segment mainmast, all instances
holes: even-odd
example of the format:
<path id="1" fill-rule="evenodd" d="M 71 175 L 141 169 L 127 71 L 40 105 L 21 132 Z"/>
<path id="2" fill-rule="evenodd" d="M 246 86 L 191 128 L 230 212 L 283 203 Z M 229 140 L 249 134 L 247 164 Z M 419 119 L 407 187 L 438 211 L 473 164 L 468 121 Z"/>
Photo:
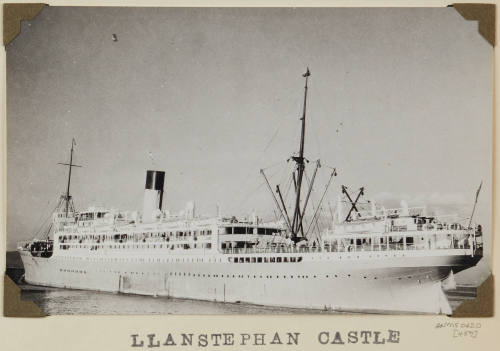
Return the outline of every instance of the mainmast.
<path id="1" fill-rule="evenodd" d="M 57 164 L 65 165 L 69 167 L 69 171 L 68 178 L 66 193 L 64 196 L 65 204 L 65 209 L 66 217 L 68 217 L 69 205 L 71 198 L 70 193 L 70 189 L 71 177 L 72 167 L 81 167 L 81 166 L 73 164 L 72 161 L 74 149 L 74 147 L 76 144 L 75 140 L 73 137 L 70 153 L 70 159 L 69 163 L 59 163 Z"/>
<path id="2" fill-rule="evenodd" d="M 296 171 L 297 175 L 296 179 L 296 192 L 295 207 L 292 224 L 292 231 L 291 235 L 294 242 L 298 236 L 299 230 L 304 237 L 302 226 L 302 214 L 300 208 L 300 202 L 302 182 L 304 173 L 305 165 L 305 161 L 308 161 L 304 157 L 305 132 L 306 112 L 307 101 L 308 83 L 308 79 L 311 74 L 307 67 L 307 72 L 302 76 L 305 77 L 304 99 L 303 106 L 303 112 L 301 120 L 302 121 L 299 154 L 298 156 L 292 156 L 292 160 L 296 162 Z"/>
<path id="3" fill-rule="evenodd" d="M 306 117 L 308 86 L 308 77 L 311 75 L 308 67 L 306 73 L 302 75 L 305 79 L 304 95 L 303 108 L 301 120 L 301 134 L 299 150 L 298 154 L 291 157 L 286 161 L 292 160 L 297 164 L 293 172 L 292 177 L 296 196 L 294 200 L 295 203 L 293 213 L 293 217 L 289 217 L 286 209 L 286 205 L 279 186 L 275 187 L 280 201 L 274 194 L 268 180 L 265 175 L 263 169 L 261 172 L 272 195 L 277 208 L 284 220 L 290 233 L 290 239 L 296 243 L 303 240 L 307 240 L 307 235 L 311 226 L 305 231 L 303 225 L 303 221 L 318 169 L 322 166 L 318 159 L 316 165 L 302 209 L 301 208 L 301 193 L 305 174 L 305 164 L 309 162 L 304 156 Z M 319 204 L 314 214 L 311 225 L 317 217 L 318 211 L 331 181 L 331 178 L 337 174 L 334 168 Z"/>

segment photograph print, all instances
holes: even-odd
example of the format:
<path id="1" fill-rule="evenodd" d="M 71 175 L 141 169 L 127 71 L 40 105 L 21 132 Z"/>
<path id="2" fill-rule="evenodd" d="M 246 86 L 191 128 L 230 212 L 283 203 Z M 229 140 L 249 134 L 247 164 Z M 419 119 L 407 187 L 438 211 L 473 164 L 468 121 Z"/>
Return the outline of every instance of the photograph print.
<path id="1" fill-rule="evenodd" d="M 478 30 L 478 22 L 467 20 L 453 7 L 433 8 L 162 8 L 45 6 L 35 18 L 22 22 L 20 34 L 6 45 L 7 109 L 7 276 L 21 288 L 21 299 L 35 302 L 44 315 L 73 314 L 302 314 L 306 313 L 451 314 L 465 301 L 475 300 L 478 288 L 490 275 L 492 190 L 493 46 Z"/>

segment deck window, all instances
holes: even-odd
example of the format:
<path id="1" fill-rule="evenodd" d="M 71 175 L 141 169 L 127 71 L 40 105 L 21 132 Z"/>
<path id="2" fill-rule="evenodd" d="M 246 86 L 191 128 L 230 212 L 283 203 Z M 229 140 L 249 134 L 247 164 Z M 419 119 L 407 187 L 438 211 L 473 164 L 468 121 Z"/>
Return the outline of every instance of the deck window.
<path id="1" fill-rule="evenodd" d="M 246 227 L 235 227 L 233 228 L 234 230 L 234 234 L 246 234 Z"/>

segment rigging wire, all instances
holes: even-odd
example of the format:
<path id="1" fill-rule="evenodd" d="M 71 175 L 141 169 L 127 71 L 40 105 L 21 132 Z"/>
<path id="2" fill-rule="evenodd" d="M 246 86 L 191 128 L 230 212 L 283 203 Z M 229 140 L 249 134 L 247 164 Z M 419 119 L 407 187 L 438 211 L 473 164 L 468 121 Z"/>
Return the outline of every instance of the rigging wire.
<path id="1" fill-rule="evenodd" d="M 281 118 L 279 123 L 271 137 L 254 163 L 256 164 L 260 164 L 263 158 L 266 153 L 270 148 L 276 139 L 285 122 L 287 122 L 289 118 Z M 247 185 L 253 171 L 249 171 L 246 175 L 244 179 L 246 179 L 241 188 L 245 189 Z M 282 160 L 272 165 L 261 169 L 265 170 L 269 169 L 283 162 Z M 245 202 L 247 195 L 243 195 L 243 199 L 239 202 L 241 203 Z M 291 95 L 292 89 L 290 88 L 287 95 Z M 290 100 L 296 100 L 290 97 L 289 101 Z M 293 95 L 295 96 L 295 92 Z M 297 128 L 297 126 L 294 127 Z"/>
<path id="2" fill-rule="evenodd" d="M 336 210 L 337 209 L 332 209 L 331 203 L 332 202 L 328 201 L 329 211 L 331 216 L 331 220 L 333 224 L 335 220 L 334 218 L 334 214 Z"/>
<path id="3" fill-rule="evenodd" d="M 274 163 L 266 167 L 263 167 L 262 170 L 268 170 L 277 166 L 281 164 L 284 164 L 285 162 L 284 160 L 280 160 L 280 161 Z"/>
<path id="4" fill-rule="evenodd" d="M 291 173 L 289 177 L 289 179 L 286 186 L 285 193 L 285 203 L 288 203 L 288 195 L 290 194 L 290 190 L 293 182 L 293 173 Z"/>
<path id="5" fill-rule="evenodd" d="M 48 230 L 47 230 L 45 235 L 47 236 L 47 239 L 49 239 L 50 232 L 53 226 L 53 222 L 51 222 L 49 226 Z"/>
<path id="6" fill-rule="evenodd" d="M 52 215 L 60 205 L 61 201 L 59 200 L 57 203 L 57 204 L 47 217 L 42 223 L 39 227 L 35 233 L 31 238 L 31 240 L 32 240 L 38 236 L 41 232 L 47 223 L 48 220 L 52 218 Z"/>
<path id="7" fill-rule="evenodd" d="M 316 207 L 314 203 L 314 198 L 311 196 L 310 199 L 313 211 L 313 214 L 316 210 L 315 209 Z M 306 172 L 304 172 L 306 179 L 307 182 L 309 187 L 310 187 L 311 181 Z M 320 230 L 318 224 L 318 220 L 317 218 L 314 224 L 314 225 L 319 233 Z M 314 193 L 314 189 L 311 190 L 311 195 Z M 314 217 L 313 216 L 312 221 L 314 221 Z M 321 213 L 320 214 L 321 216 Z M 319 219 L 319 216 L 318 217 Z"/>
<path id="8" fill-rule="evenodd" d="M 308 129 L 312 130 L 312 132 L 314 139 L 316 143 L 317 149 L 318 147 L 319 158 L 322 159 L 321 144 L 319 141 L 318 133 L 317 132 L 315 123 L 312 123 L 313 120 L 309 120 L 309 124 L 310 128 Z M 308 98 L 314 100 L 315 97 L 313 96 L 316 94 L 311 94 L 311 97 Z M 320 101 L 320 106 L 322 109 L 322 101 Z M 327 114 L 322 114 L 325 115 Z"/>
<path id="9" fill-rule="evenodd" d="M 320 200 L 319 205 L 321 207 L 323 200 L 329 188 L 329 186 L 331 183 L 332 179 L 335 174 L 335 172 L 331 172 L 333 173 L 331 174 L 328 182 L 322 195 Z M 317 209 L 313 216 L 312 222 L 313 221 L 314 221 L 315 216 L 316 217 L 318 210 L 319 209 Z M 311 227 L 312 223 L 311 224 L 308 228 L 306 234 L 306 236 Z"/>
<path id="10" fill-rule="evenodd" d="M 46 213 L 47 210 L 52 203 L 55 203 L 48 200 L 45 207 L 41 213 L 37 221 L 35 222 L 36 224 L 41 222 Z M 36 229 L 38 226 L 33 229 L 37 230 L 32 231 L 36 233 L 41 229 Z M 58 200 L 58 203 L 56 206 L 57 209 L 57 205 L 58 205 L 60 200 Z M 42 222 L 43 223 L 46 221 Z"/>
<path id="11" fill-rule="evenodd" d="M 282 121 L 278 127 L 276 129 L 274 133 L 269 141 L 265 147 L 262 153 L 265 153 L 271 145 L 275 139 L 278 134 L 279 131 L 282 123 L 284 122 Z M 262 156 L 261 154 L 261 156 L 260 159 Z"/>
<path id="12" fill-rule="evenodd" d="M 248 193 L 247 194 L 237 206 L 237 209 L 241 208 L 252 196 L 253 195 L 259 191 L 265 183 L 266 182 L 261 182 L 258 186 L 253 189 Z"/>
<path id="13" fill-rule="evenodd" d="M 265 147 L 260 154 L 254 164 L 258 164 L 261 163 L 263 157 L 274 141 L 283 123 L 283 119 L 278 126 L 268 142 L 267 143 Z M 244 178 L 246 180 L 242 183 L 241 190 L 245 189 L 248 184 L 249 180 L 252 179 L 251 174 L 255 171 L 253 170 L 255 169 L 251 168 Z M 269 169 L 283 162 L 284 161 L 279 161 L 272 165 L 261 169 L 265 170 Z M 247 197 L 247 195 L 243 194 L 243 198 L 240 200 L 240 204 L 241 203 L 245 202 L 245 197 Z"/>
<path id="14" fill-rule="evenodd" d="M 262 181 L 258 186 L 245 193 L 240 201 L 236 206 L 236 210 L 240 210 L 243 205 L 262 188 L 266 183 L 265 181 Z M 263 169 L 264 170 L 268 170 L 274 168 L 280 164 L 284 165 L 284 161 L 280 161 L 276 163 Z M 269 176 L 269 179 L 271 179 L 276 176 L 276 175 L 282 171 L 280 167 L 273 173 Z"/>
<path id="15" fill-rule="evenodd" d="M 283 171 L 283 172 L 279 181 L 278 184 L 285 184 L 285 183 L 289 176 L 291 176 L 291 173 L 293 173 L 293 169 L 294 165 L 290 164 L 287 165 L 289 166 L 285 168 L 284 166 Z"/>

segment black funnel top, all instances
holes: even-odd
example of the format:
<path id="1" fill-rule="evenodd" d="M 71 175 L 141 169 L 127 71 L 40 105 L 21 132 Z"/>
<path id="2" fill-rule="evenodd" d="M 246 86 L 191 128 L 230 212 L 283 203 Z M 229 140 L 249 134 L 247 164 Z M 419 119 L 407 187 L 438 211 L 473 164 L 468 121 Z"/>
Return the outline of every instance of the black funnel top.
<path id="1" fill-rule="evenodd" d="M 145 189 L 163 191 L 164 186 L 165 172 L 163 171 L 158 171 L 148 170 L 147 173 L 146 180 Z"/>

